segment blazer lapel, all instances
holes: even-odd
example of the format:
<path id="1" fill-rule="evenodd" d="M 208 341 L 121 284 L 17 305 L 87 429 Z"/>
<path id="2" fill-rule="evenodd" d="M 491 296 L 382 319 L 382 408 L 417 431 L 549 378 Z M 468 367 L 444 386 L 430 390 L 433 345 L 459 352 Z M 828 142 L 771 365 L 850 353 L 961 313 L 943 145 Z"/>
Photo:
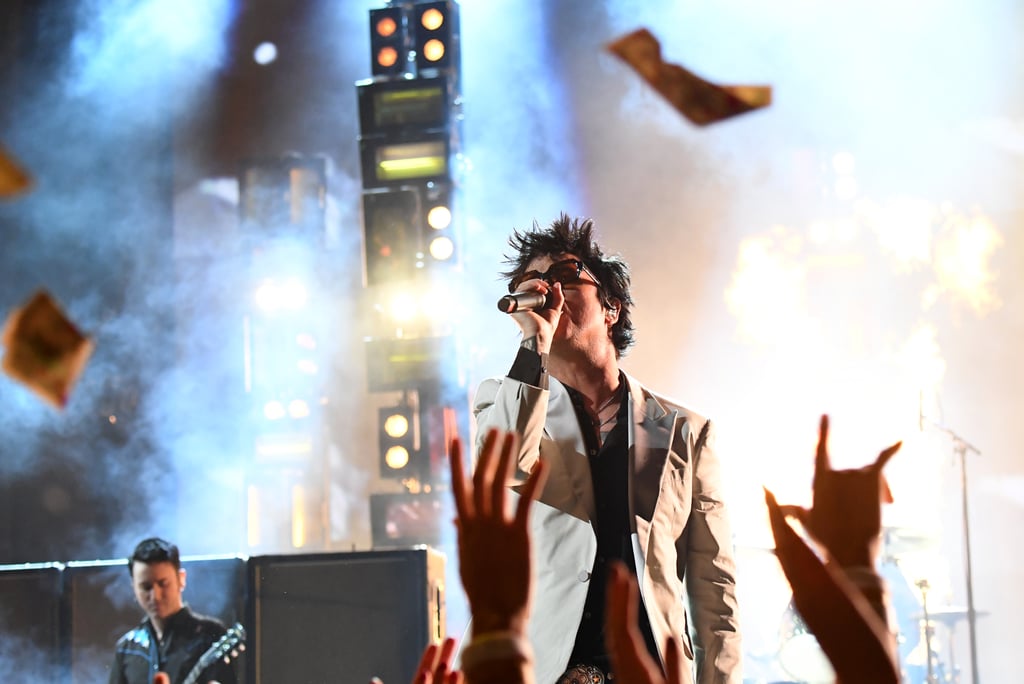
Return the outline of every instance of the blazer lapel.
<path id="1" fill-rule="evenodd" d="M 562 466 L 577 502 L 586 515 L 586 520 L 593 521 L 596 517 L 596 511 L 591 473 L 586 448 L 576 412 L 568 393 L 561 383 L 551 377 L 548 413 L 547 438 L 552 439 L 552 432 L 556 435 L 571 435 L 571 439 L 554 442 L 559 462 L 552 462 L 552 477 L 548 484 L 556 477 L 554 469 Z"/>
<path id="2" fill-rule="evenodd" d="M 631 514 L 648 521 L 652 519 L 660 488 L 668 451 L 670 447 L 677 414 L 676 410 L 668 411 L 634 379 L 626 375 L 629 385 L 632 420 L 630 424 L 630 478 L 629 489 Z M 641 540 L 645 547 L 647 540 Z"/>

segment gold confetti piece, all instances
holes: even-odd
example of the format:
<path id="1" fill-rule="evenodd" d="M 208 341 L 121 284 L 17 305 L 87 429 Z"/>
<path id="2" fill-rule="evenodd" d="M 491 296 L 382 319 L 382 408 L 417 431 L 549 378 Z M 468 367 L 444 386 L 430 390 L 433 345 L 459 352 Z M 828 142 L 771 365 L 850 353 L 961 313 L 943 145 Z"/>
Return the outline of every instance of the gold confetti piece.
<path id="1" fill-rule="evenodd" d="M 2 146 L 0 146 L 0 198 L 12 197 L 28 190 L 32 184 L 32 178 L 17 164 L 13 158 L 6 153 Z"/>
<path id="2" fill-rule="evenodd" d="M 3 371 L 35 392 L 43 399 L 58 409 L 63 409 L 66 405 L 72 388 L 81 374 L 95 346 L 64 315 L 54 300 L 44 291 L 38 291 L 26 304 L 12 312 L 6 321 L 1 340 L 6 349 L 2 364 Z"/>
<path id="3" fill-rule="evenodd" d="M 680 66 L 662 61 L 660 43 L 647 29 L 640 29 L 611 42 L 606 48 L 628 64 L 692 123 L 702 126 L 720 121 L 770 105 L 772 96 L 771 86 L 722 86 L 706 81 Z"/>

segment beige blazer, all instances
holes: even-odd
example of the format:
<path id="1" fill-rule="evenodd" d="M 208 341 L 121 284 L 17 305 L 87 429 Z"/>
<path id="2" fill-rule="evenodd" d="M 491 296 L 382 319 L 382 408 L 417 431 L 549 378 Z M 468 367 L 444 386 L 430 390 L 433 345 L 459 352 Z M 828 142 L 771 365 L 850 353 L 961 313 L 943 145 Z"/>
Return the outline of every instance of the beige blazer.
<path id="1" fill-rule="evenodd" d="M 714 436 L 710 421 L 651 391 L 629 376 L 629 497 L 634 551 L 643 604 L 660 650 L 669 634 L 679 635 L 691 667 L 684 681 L 702 684 L 741 683 L 741 653 L 731 532 L 720 488 L 719 463 L 713 449 Z M 529 633 L 535 651 L 537 684 L 553 684 L 567 666 L 580 622 L 597 545 L 591 522 L 596 517 L 592 481 L 583 437 L 568 391 L 552 377 L 548 391 L 506 377 L 486 380 L 479 387 L 474 403 L 479 447 L 490 427 L 518 431 L 523 437 L 518 457 L 519 477 L 524 477 L 541 457 L 550 462 L 550 477 L 530 515 L 536 579 Z"/>

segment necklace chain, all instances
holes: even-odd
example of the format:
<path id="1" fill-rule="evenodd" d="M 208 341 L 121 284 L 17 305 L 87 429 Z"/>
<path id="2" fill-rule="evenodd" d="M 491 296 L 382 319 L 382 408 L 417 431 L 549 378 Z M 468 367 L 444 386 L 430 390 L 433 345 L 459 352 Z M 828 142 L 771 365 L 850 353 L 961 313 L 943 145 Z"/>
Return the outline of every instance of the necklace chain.
<path id="1" fill-rule="evenodd" d="M 610 406 L 614 402 L 619 399 L 621 393 L 622 387 L 621 382 L 619 386 L 595 411 L 598 415 L 606 408 Z"/>
<path id="2" fill-rule="evenodd" d="M 595 411 L 597 427 L 599 430 L 609 425 L 614 425 L 618 415 L 618 405 L 622 392 L 622 383 Z M 616 407 L 606 419 L 601 419 L 601 413 L 613 405 Z"/>

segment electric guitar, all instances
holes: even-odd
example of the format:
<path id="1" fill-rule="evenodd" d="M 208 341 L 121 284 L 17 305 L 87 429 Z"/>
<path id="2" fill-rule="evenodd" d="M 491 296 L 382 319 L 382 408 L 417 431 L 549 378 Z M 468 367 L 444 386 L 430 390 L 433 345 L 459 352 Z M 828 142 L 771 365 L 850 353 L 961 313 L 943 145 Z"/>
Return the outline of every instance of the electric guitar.
<path id="1" fill-rule="evenodd" d="M 219 660 L 227 663 L 236 658 L 245 650 L 245 642 L 246 634 L 242 623 L 236 623 L 216 642 L 202 655 L 190 671 L 187 677 L 183 680 L 183 684 L 196 684 L 199 680 L 202 672 Z"/>

